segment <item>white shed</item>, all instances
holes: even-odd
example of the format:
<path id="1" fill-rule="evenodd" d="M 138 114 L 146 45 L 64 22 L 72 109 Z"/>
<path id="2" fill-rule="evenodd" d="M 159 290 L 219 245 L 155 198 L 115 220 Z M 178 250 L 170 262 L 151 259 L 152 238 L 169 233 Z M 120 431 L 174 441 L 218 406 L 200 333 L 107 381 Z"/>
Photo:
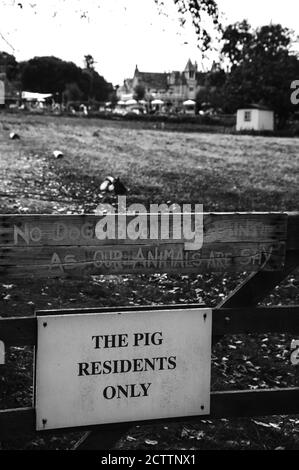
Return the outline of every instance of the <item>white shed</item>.
<path id="1" fill-rule="evenodd" d="M 4 105 L 5 103 L 5 84 L 4 80 L 0 80 L 0 105 Z"/>
<path id="2" fill-rule="evenodd" d="M 245 108 L 238 109 L 237 113 L 237 117 L 236 130 L 239 131 L 247 130 L 264 131 L 274 131 L 274 111 L 264 106 L 258 105 L 253 105 Z"/>

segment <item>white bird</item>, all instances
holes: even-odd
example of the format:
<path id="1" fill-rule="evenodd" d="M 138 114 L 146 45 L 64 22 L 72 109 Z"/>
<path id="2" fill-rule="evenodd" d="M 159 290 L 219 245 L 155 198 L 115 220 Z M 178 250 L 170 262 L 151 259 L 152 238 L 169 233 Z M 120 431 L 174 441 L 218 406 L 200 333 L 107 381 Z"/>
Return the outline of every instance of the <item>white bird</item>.
<path id="1" fill-rule="evenodd" d="M 65 155 L 61 152 L 62 151 L 56 150 L 54 152 L 53 150 L 53 155 L 56 159 L 61 158 Z"/>
<path id="2" fill-rule="evenodd" d="M 110 176 L 109 176 L 104 179 L 105 180 L 101 183 L 100 187 L 100 191 L 107 192 L 112 192 L 114 189 L 114 184 L 113 186 L 114 180 L 114 178 Z"/>
<path id="3" fill-rule="evenodd" d="M 100 191 L 105 192 L 113 192 L 117 195 L 123 195 L 127 193 L 127 190 L 123 183 L 120 181 L 119 177 L 115 178 L 111 176 L 107 176 L 100 186 Z"/>
<path id="4" fill-rule="evenodd" d="M 13 132 L 11 132 L 9 136 L 11 140 L 20 139 L 20 137 L 17 133 Z"/>

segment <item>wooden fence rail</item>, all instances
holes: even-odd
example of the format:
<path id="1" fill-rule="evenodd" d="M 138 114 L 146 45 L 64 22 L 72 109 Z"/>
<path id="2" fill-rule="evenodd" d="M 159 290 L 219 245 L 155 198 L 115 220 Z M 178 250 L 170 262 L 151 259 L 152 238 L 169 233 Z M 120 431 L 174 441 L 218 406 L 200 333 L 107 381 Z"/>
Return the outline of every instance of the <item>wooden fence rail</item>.
<path id="1" fill-rule="evenodd" d="M 299 335 L 299 306 L 292 306 L 290 307 L 228 308 L 213 309 L 212 335 L 215 336 L 221 335 L 277 333 L 287 333 L 295 335 Z M 36 317 L 11 317 L 9 318 L 0 318 L 0 340 L 4 342 L 7 346 L 36 346 L 37 342 L 37 322 Z M 173 310 L 177 308 L 181 309 L 185 306 L 180 304 L 178 305 L 160 306 L 150 307 L 152 306 L 129 308 L 124 308 L 120 307 L 114 308 L 75 309 L 63 310 L 52 310 L 44 311 L 46 315 L 51 314 L 55 315 L 72 314 L 116 312 L 161 310 Z M 199 305 L 190 304 L 186 306 L 189 310 L 193 308 L 199 308 Z"/>
<path id="2" fill-rule="evenodd" d="M 210 413 L 206 415 L 156 420 L 139 421 L 127 423 L 108 424 L 97 426 L 66 428 L 54 431 L 57 433 L 61 433 L 91 430 L 104 434 L 108 431 L 117 431 L 121 430 L 122 433 L 129 428 L 138 425 L 143 425 L 156 424 L 170 422 L 192 422 L 207 418 L 223 418 L 265 416 L 272 415 L 285 415 L 298 414 L 299 388 L 294 387 L 282 389 L 231 391 L 221 391 L 211 392 L 211 398 Z M 35 432 L 35 412 L 34 408 L 26 407 L 28 408 L 20 408 L 4 410 L 0 410 L 0 438 L 6 438 Z M 46 433 L 50 431 L 42 431 L 42 433 Z M 102 442 L 98 442 L 99 447 Z"/>

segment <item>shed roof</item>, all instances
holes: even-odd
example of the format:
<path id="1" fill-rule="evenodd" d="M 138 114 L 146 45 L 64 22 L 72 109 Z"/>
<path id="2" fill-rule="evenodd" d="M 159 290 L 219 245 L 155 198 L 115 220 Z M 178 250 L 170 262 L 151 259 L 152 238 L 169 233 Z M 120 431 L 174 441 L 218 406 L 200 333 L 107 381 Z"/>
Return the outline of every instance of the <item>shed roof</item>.
<path id="1" fill-rule="evenodd" d="M 273 111 L 274 110 L 262 104 L 257 104 L 253 103 L 239 108 L 240 110 L 253 109 L 269 111 Z"/>

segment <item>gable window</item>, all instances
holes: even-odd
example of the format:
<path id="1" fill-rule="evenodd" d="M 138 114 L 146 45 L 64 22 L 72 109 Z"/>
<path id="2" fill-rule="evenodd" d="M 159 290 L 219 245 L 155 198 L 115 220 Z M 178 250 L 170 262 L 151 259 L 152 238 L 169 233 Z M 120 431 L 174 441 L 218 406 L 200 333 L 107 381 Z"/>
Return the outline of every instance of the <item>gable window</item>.
<path id="1" fill-rule="evenodd" d="M 251 111 L 245 111 L 244 114 L 244 121 L 246 122 L 250 122 L 251 120 Z"/>
<path id="2" fill-rule="evenodd" d="M 190 69 L 189 73 L 189 77 L 191 80 L 194 76 L 194 71 L 191 71 Z"/>

